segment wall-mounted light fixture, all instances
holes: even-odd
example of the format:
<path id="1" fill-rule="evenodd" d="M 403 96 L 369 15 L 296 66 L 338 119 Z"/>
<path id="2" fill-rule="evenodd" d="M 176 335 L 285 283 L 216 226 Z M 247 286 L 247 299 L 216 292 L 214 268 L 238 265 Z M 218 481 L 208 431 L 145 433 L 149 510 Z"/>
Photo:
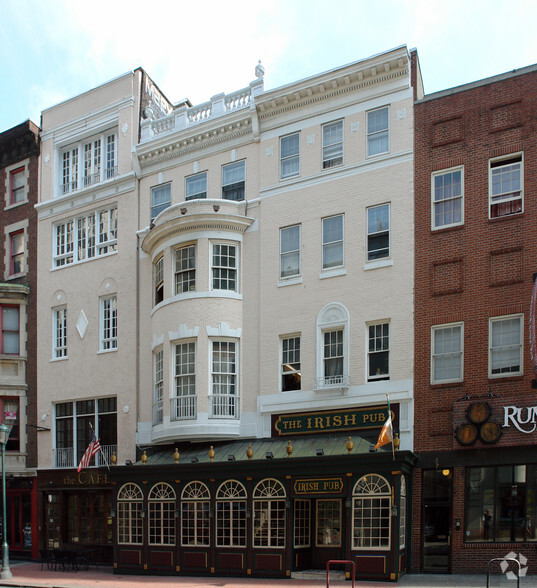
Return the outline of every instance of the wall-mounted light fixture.
<path id="1" fill-rule="evenodd" d="M 398 513 L 397 507 L 396 505 L 392 505 L 391 512 L 392 516 L 396 517 Z"/>
<path id="2" fill-rule="evenodd" d="M 193 464 L 198 463 L 198 461 L 199 461 L 197 457 L 192 457 L 191 462 Z"/>
<path id="3" fill-rule="evenodd" d="M 220 206 L 218 205 L 213 205 L 213 208 L 214 212 L 218 212 L 220 208 Z"/>
<path id="4" fill-rule="evenodd" d="M 132 466 L 132 461 L 129 459 L 128 458 L 125 462 L 125 465 L 128 466 Z"/>
<path id="5" fill-rule="evenodd" d="M 316 456 L 323 456 L 324 454 L 324 450 L 321 448 L 317 448 L 316 451 Z"/>
<path id="6" fill-rule="evenodd" d="M 181 214 L 184 215 L 186 214 L 187 210 L 188 209 L 184 207 L 180 209 Z"/>
<path id="7" fill-rule="evenodd" d="M 235 456 L 233 454 L 229 454 L 228 457 L 228 461 L 235 461 Z"/>
<path id="8" fill-rule="evenodd" d="M 179 510 L 177 509 L 175 509 L 175 518 L 178 519 L 180 515 Z"/>
<path id="9" fill-rule="evenodd" d="M 141 514 L 141 518 L 144 519 L 145 519 L 146 515 L 146 510 L 144 509 L 142 509 Z"/>
<path id="10" fill-rule="evenodd" d="M 266 459 L 273 459 L 273 453 L 269 451 L 268 453 L 267 451 L 265 455 Z"/>

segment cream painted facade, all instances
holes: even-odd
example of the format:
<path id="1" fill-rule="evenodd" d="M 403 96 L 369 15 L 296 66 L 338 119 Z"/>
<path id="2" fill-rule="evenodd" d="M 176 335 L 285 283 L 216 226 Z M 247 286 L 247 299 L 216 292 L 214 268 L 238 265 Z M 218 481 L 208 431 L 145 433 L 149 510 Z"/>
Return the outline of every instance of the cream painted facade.
<path id="1" fill-rule="evenodd" d="M 137 307 L 139 326 L 139 400 L 136 444 L 143 447 L 182 441 L 270 437 L 272 415 L 365 407 L 391 402 L 399 405 L 401 449 L 412 450 L 413 390 L 413 253 L 413 93 L 409 52 L 404 46 L 267 92 L 263 87 L 263 72 L 245 89 L 192 108 L 187 102 L 166 116 L 149 115 L 141 124 L 141 139 L 133 154 L 138 181 L 139 298 Z M 292 367 L 300 376 L 300 389 L 282 390 L 284 364 L 290 360 L 282 346 L 300 346 Z M 235 169 L 240 201 L 223 198 L 227 172 Z M 378 355 L 369 351 L 371 345 L 377 345 Z M 418 95 L 422 87 L 418 70 Z"/>
<path id="2" fill-rule="evenodd" d="M 137 370 L 136 342 L 137 274 L 137 182 L 132 163 L 131 151 L 138 139 L 140 100 L 143 71 L 137 70 L 42 112 L 42 142 L 38 214 L 39 270 L 38 328 L 39 336 L 38 361 L 38 425 L 44 429 L 39 434 L 39 470 L 54 468 L 76 468 L 91 438 L 90 424 L 95 429 L 108 461 L 114 453 L 118 461 L 135 458 L 134 433 L 136 426 Z M 98 454 L 98 465 L 104 465 L 104 457 Z"/>

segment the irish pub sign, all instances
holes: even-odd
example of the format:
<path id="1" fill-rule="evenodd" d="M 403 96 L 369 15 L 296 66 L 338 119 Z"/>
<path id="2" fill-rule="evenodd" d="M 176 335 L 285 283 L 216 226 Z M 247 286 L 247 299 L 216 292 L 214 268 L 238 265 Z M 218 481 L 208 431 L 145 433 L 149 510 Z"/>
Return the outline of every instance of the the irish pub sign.
<path id="1" fill-rule="evenodd" d="M 381 428 L 388 415 L 387 405 L 311 413 L 301 413 L 278 415 L 273 415 L 273 436 L 279 436 L 319 433 L 327 433 Z M 396 407 L 391 405 L 392 413 Z"/>

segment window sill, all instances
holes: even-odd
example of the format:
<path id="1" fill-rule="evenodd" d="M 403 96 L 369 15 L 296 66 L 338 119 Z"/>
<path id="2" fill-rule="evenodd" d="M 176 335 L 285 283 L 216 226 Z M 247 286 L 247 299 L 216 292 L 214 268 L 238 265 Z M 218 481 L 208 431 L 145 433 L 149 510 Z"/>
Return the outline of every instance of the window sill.
<path id="1" fill-rule="evenodd" d="M 339 267 L 341 268 L 322 270 L 320 276 L 319 274 L 319 279 L 323 279 L 346 275 L 347 273 L 346 269 L 343 267 Z"/>
<path id="2" fill-rule="evenodd" d="M 60 362 L 68 359 L 68 356 L 64 356 L 62 357 L 53 357 L 48 361 L 51 363 Z"/>
<path id="3" fill-rule="evenodd" d="M 10 275 L 6 278 L 6 281 L 14 280 L 19 278 L 27 276 L 27 272 L 23 272 L 19 273 Z"/>
<path id="4" fill-rule="evenodd" d="M 506 374 L 489 374 L 487 379 L 497 381 L 502 379 L 507 381 L 520 380 L 522 381 L 524 378 L 524 374 L 519 372 L 520 373 Z"/>
<path id="5" fill-rule="evenodd" d="M 393 266 L 393 260 L 391 259 L 385 259 L 381 260 L 378 260 L 370 262 L 367 262 L 364 266 L 364 271 L 372 270 L 380 268 L 385 267 Z"/>
<path id="6" fill-rule="evenodd" d="M 9 204 L 5 206 L 4 210 L 9 210 L 28 203 L 29 201 L 27 197 L 25 200 L 18 202 Z"/>
<path id="7" fill-rule="evenodd" d="M 50 271 L 54 271 L 63 269 L 94 261 L 112 256 L 118 253 L 117 249 L 111 252 L 96 256 L 86 259 L 70 263 L 51 267 Z"/>
<path id="8" fill-rule="evenodd" d="M 436 227 L 431 227 L 431 233 L 434 234 L 451 231 L 454 230 L 459 230 L 465 227 L 464 222 L 454 224 Z"/>
<path id="9" fill-rule="evenodd" d="M 303 281 L 302 276 L 297 276 L 299 277 L 284 279 L 285 280 L 280 279 L 278 283 L 278 287 L 290 286 L 291 285 L 301 284 Z"/>
<path id="10" fill-rule="evenodd" d="M 489 217 L 488 220 L 489 223 L 493 223 L 507 220 L 512 219 L 520 218 L 524 216 L 524 211 L 520 212 L 496 217 Z"/>
<path id="11" fill-rule="evenodd" d="M 101 349 L 97 352 L 98 356 L 100 354 L 106 354 L 113 353 L 118 351 L 118 349 L 117 347 L 113 349 L 109 349 L 105 350 Z"/>

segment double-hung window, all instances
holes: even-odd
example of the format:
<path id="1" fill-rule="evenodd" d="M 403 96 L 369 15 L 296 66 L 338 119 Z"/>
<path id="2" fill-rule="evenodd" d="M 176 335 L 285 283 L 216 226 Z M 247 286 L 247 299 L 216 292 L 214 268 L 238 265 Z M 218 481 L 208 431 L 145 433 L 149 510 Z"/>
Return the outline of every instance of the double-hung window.
<path id="1" fill-rule="evenodd" d="M 389 107 L 384 107 L 367 112 L 367 155 L 370 156 L 381 154 L 389 151 Z"/>
<path id="2" fill-rule="evenodd" d="M 299 167 L 299 133 L 296 133 L 280 138 L 280 177 L 283 179 L 299 175 L 300 170 Z"/>
<path id="3" fill-rule="evenodd" d="M 282 339 L 281 381 L 281 391 L 292 391 L 301 389 L 301 369 L 300 346 L 300 336 L 293 336 L 291 337 L 286 337 Z"/>
<path id="4" fill-rule="evenodd" d="M 380 323 L 368 325 L 368 381 L 385 380 L 389 379 L 389 323 Z"/>
<path id="5" fill-rule="evenodd" d="M 10 305 L 0 305 L 0 325 L 1 329 L 0 354 L 19 355 L 19 350 L 20 330 L 19 307 Z"/>
<path id="6" fill-rule="evenodd" d="M 100 324 L 100 351 L 111 351 L 117 349 L 118 344 L 117 335 L 117 296 L 108 296 L 101 299 L 100 305 L 101 309 Z"/>
<path id="7" fill-rule="evenodd" d="M 178 294 L 196 290 L 196 249 L 195 245 L 189 245 L 180 248 L 175 251 L 175 293 Z"/>
<path id="8" fill-rule="evenodd" d="M 343 214 L 322 219 L 322 241 L 323 245 L 322 258 L 322 265 L 323 269 L 329 269 L 343 266 Z"/>
<path id="9" fill-rule="evenodd" d="M 238 291 L 237 273 L 238 269 L 238 253 L 236 245 L 220 243 L 214 243 L 212 246 L 212 290 L 219 290 Z"/>
<path id="10" fill-rule="evenodd" d="M 156 305 L 163 301 L 164 297 L 164 256 L 162 255 L 155 261 L 153 270 L 154 274 L 154 305 Z"/>
<path id="11" fill-rule="evenodd" d="M 323 336 L 323 353 L 324 375 L 324 382 L 327 386 L 341 383 L 344 375 L 344 354 L 343 329 L 324 331 Z"/>
<path id="12" fill-rule="evenodd" d="M 489 319 L 489 377 L 501 377 L 518 375 L 522 374 L 522 315 L 493 318 Z"/>
<path id="13" fill-rule="evenodd" d="M 379 259 L 388 258 L 390 255 L 390 204 L 383 204 L 383 205 L 371 207 L 367 209 L 367 261 L 374 261 Z"/>
<path id="14" fill-rule="evenodd" d="M 53 309 L 53 358 L 58 359 L 67 357 L 67 308 L 65 307 Z"/>
<path id="15" fill-rule="evenodd" d="M 491 219 L 521 213 L 523 210 L 523 165 L 522 154 L 520 154 L 497 160 L 491 160 L 489 163 L 489 216 Z"/>
<path id="16" fill-rule="evenodd" d="M 153 425 L 159 424 L 163 422 L 163 403 L 164 381 L 163 356 L 163 350 L 161 349 L 153 353 L 154 381 L 153 415 Z"/>
<path id="17" fill-rule="evenodd" d="M 435 172 L 432 177 L 432 228 L 436 229 L 459 225 L 463 224 L 463 168 L 456 169 Z"/>
<path id="18" fill-rule="evenodd" d="M 20 274 L 25 272 L 25 235 L 23 230 L 9 234 L 10 248 L 10 275 L 12 276 Z"/>
<path id="19" fill-rule="evenodd" d="M 118 221 L 117 206 L 111 208 L 90 213 L 81 217 L 71 218 L 55 225 L 54 230 L 54 242 L 53 259 L 54 267 L 60 267 L 94 258 L 103 256 L 116 251 L 117 241 L 117 229 Z"/>
<path id="20" fill-rule="evenodd" d="M 291 278 L 300 275 L 300 224 L 280 229 L 280 279 Z"/>
<path id="21" fill-rule="evenodd" d="M 222 166 L 222 198 L 224 199 L 236 201 L 241 201 L 245 199 L 245 161 L 241 161 Z"/>
<path id="22" fill-rule="evenodd" d="M 203 172 L 186 178 L 186 193 L 185 200 L 202 199 L 207 197 L 207 172 Z"/>
<path id="23" fill-rule="evenodd" d="M 157 186 L 151 188 L 151 222 L 164 210 L 170 206 L 171 202 L 171 182 L 166 184 Z"/>
<path id="24" fill-rule="evenodd" d="M 188 342 L 175 345 L 175 394 L 172 401 L 171 421 L 196 418 L 197 414 L 195 377 L 196 365 L 195 342 Z"/>
<path id="25" fill-rule="evenodd" d="M 12 451 L 17 452 L 21 451 L 20 426 L 20 398 L 18 397 L 0 396 L 0 422 L 11 427 L 11 429 L 5 448 L 6 451 Z"/>
<path id="26" fill-rule="evenodd" d="M 432 342 L 431 381 L 433 384 L 459 381 L 463 380 L 463 325 L 459 323 L 442 325 L 432 327 Z"/>
<path id="27" fill-rule="evenodd" d="M 210 403 L 210 416 L 213 418 L 239 418 L 238 371 L 238 344 L 234 341 L 212 341 L 211 368 L 211 377 L 212 381 Z"/>
<path id="28" fill-rule="evenodd" d="M 323 125 L 322 130 L 322 136 L 323 144 L 322 148 L 323 164 L 323 169 L 341 165 L 343 162 L 343 121 L 341 120 L 335 122 Z"/>
<path id="29" fill-rule="evenodd" d="M 9 187 L 10 191 L 9 204 L 12 205 L 17 204 L 23 202 L 26 198 L 25 189 L 26 191 L 26 177 L 25 168 L 21 167 L 10 172 L 10 185 Z"/>
<path id="30" fill-rule="evenodd" d="M 87 139 L 79 143 L 65 148 L 61 153 L 61 173 L 60 196 L 101 182 L 116 177 L 118 172 L 117 161 L 117 141 L 115 133 L 106 132 Z"/>

